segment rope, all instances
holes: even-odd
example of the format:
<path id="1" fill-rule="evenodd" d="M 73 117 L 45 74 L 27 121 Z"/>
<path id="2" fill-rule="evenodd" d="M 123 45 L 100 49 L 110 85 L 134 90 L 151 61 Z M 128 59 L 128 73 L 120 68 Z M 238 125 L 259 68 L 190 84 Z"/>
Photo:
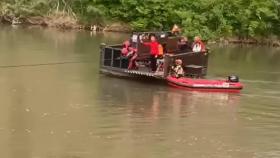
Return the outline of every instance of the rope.
<path id="1" fill-rule="evenodd" d="M 44 63 L 34 64 L 30 64 L 14 65 L 3 65 L 1 66 L 0 64 L 0 68 L 16 68 L 25 67 L 29 67 L 44 66 L 50 66 L 59 65 L 68 64 L 72 64 L 87 63 L 91 63 L 89 62 L 93 63 L 93 61 L 66 61 L 64 62 L 58 62 Z"/>

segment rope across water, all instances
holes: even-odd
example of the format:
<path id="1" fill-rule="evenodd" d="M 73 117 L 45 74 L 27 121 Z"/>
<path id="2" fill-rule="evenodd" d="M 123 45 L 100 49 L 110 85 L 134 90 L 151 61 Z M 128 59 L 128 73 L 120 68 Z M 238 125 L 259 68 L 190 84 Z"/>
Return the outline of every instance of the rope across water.
<path id="1" fill-rule="evenodd" d="M 62 62 L 54 62 L 44 63 L 32 64 L 28 64 L 12 65 L 0 65 L 0 68 L 13 68 L 28 67 L 43 66 L 51 66 L 58 65 L 69 64 L 73 64 L 88 63 L 93 63 L 93 61 L 66 61 Z"/>

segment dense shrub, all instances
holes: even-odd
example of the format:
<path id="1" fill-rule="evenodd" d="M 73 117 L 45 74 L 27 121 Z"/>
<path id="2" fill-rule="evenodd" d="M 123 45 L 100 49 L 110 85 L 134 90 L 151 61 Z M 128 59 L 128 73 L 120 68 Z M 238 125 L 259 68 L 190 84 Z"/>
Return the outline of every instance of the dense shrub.
<path id="1" fill-rule="evenodd" d="M 135 30 L 166 30 L 171 28 L 174 23 L 178 24 L 188 36 L 200 35 L 205 39 L 210 39 L 222 37 L 236 36 L 241 38 L 262 37 L 269 37 L 273 35 L 280 36 L 280 4 L 279 0 L 196 0 L 194 1 L 188 0 L 105 0 L 2 0 L 0 3 L 0 15 L 24 16 L 47 15 L 56 12 L 62 12 L 76 18 L 80 21 L 86 23 L 92 23 L 101 24 L 107 21 L 119 21 L 127 23 Z"/>

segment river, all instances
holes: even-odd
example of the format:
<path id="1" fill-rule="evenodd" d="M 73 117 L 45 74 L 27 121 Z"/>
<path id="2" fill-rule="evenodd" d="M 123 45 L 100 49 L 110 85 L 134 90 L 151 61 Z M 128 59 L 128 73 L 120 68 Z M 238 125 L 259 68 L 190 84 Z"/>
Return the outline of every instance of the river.
<path id="1" fill-rule="evenodd" d="M 199 158 L 280 158 L 280 50 L 276 48 L 249 46 L 211 46 L 208 75 L 212 78 L 221 78 L 231 74 L 238 74 L 245 86 L 244 90 L 239 94 L 190 92 L 174 89 L 163 84 L 134 81 L 110 77 L 99 74 L 99 43 L 119 43 L 129 35 L 112 33 L 101 33 L 93 34 L 83 31 L 60 31 L 52 29 L 11 27 L 0 26 L 0 157 L 7 158 L 130 158 L 180 158 L 184 157 Z"/>

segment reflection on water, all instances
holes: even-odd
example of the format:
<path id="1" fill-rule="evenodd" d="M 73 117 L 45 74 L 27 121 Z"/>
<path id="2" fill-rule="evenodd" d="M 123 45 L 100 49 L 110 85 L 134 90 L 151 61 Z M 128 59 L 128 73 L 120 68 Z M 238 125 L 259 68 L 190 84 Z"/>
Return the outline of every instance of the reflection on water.
<path id="1" fill-rule="evenodd" d="M 100 42 L 116 43 L 125 39 L 128 35 L 114 34 L 92 34 L 82 31 L 78 32 L 74 31 L 64 32 L 50 29 L 32 28 L 13 28 L 1 26 L 0 35 L 0 106 L 0 148 L 1 158 L 89 158 L 93 157 L 118 158 L 144 157 L 149 158 L 191 157 L 196 158 L 246 158 L 279 157 L 280 139 L 280 110 L 279 106 L 280 72 L 279 67 L 280 55 L 279 50 L 262 47 L 255 48 L 234 46 L 224 47 L 213 46 L 209 64 L 209 77 L 224 77 L 230 74 L 238 74 L 245 85 L 245 89 L 239 94 L 191 92 L 175 89 L 154 81 L 145 81 L 141 82 L 115 78 L 102 75 L 98 73 L 99 65 L 99 46 Z M 51 64 L 39 65 L 46 63 L 58 63 L 65 62 L 65 64 Z M 24 65 L 16 67 L 4 67 L 10 65 Z M 32 64 L 37 66 L 23 66 Z"/>

